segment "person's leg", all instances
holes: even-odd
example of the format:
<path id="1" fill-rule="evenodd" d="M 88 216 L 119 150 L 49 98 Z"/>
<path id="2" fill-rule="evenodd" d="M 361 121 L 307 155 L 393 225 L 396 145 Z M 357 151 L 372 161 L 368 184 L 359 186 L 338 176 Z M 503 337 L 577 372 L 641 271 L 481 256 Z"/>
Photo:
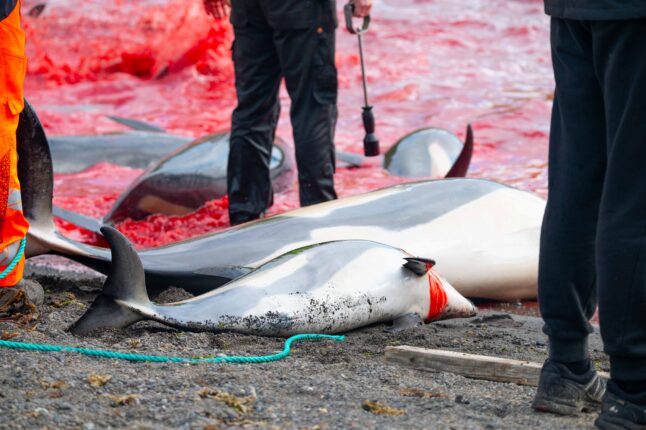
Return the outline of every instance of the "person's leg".
<path id="1" fill-rule="evenodd" d="M 28 223 L 22 212 L 21 194 L 17 171 L 16 131 L 18 126 L 19 115 L 23 108 L 23 85 L 25 77 L 26 63 L 24 50 L 25 44 L 24 34 L 20 25 L 20 2 L 17 2 L 15 8 L 4 20 L 0 21 L 0 77 L 3 81 L 0 86 L 3 92 L 0 96 L 0 272 L 4 271 L 15 258 L 16 266 L 0 280 L 0 287 L 12 286 L 17 284 L 22 278 L 25 257 L 17 258 L 22 241 L 25 237 L 28 229 Z"/>
<path id="2" fill-rule="evenodd" d="M 544 330 L 549 339 L 549 358 L 543 368 L 533 407 L 538 410 L 567 414 L 573 414 L 598 402 L 603 394 L 603 386 L 590 365 L 588 357 L 587 338 L 592 329 L 589 321 L 596 307 L 595 240 L 599 207 L 606 164 L 604 103 L 601 89 L 594 69 L 591 34 L 588 23 L 553 18 L 551 25 L 552 58 L 556 84 L 550 136 L 548 175 L 548 199 L 542 227 L 539 263 L 539 306 L 545 323 Z"/>
<path id="3" fill-rule="evenodd" d="M 608 22 L 596 22 L 592 24 L 593 41 L 597 73 L 602 83 L 606 109 L 608 165 L 601 202 L 597 236 L 597 270 L 598 276 L 600 325 L 605 350 L 610 357 L 611 377 L 608 390 L 619 397 L 634 403 L 646 406 L 646 165 L 646 57 L 643 50 L 646 45 L 646 19 Z M 640 423 L 646 426 L 646 407 L 643 407 Z"/>
<path id="4" fill-rule="evenodd" d="M 23 214 L 21 196 L 17 168 L 18 161 L 16 135 L 20 113 L 24 107 L 23 89 L 26 67 L 24 34 L 20 24 L 20 2 L 7 2 L 6 9 L 0 10 L 4 19 L 0 21 L 0 86 L 2 93 L 0 97 L 0 271 L 3 275 L 0 280 L 0 318 L 16 317 L 22 314 L 32 314 L 36 311 L 34 304 L 41 305 L 44 298 L 42 288 L 39 284 L 22 280 L 25 258 L 21 251 L 29 225 Z"/>
<path id="5" fill-rule="evenodd" d="M 270 24 L 275 29 L 274 42 L 280 58 L 282 70 L 292 102 L 290 114 L 294 133 L 295 151 L 299 175 L 300 203 L 304 206 L 326 201 L 336 199 L 333 176 L 335 171 L 334 134 L 337 115 L 336 103 L 337 97 L 337 73 L 334 60 L 336 23 L 335 4 L 334 0 L 319 0 L 311 2 L 304 2 L 300 0 L 265 0 Z"/>
<path id="6" fill-rule="evenodd" d="M 596 308 L 595 242 L 600 201 L 606 166 L 605 121 L 603 96 L 593 66 L 591 34 L 586 24 L 570 20 L 552 19 L 552 55 L 556 85 L 550 137 L 548 175 L 548 198 L 541 234 L 539 269 L 539 303 L 550 345 L 550 359 L 560 362 L 573 362 L 588 358 L 587 337 L 592 330 L 589 321 Z"/>
<path id="7" fill-rule="evenodd" d="M 273 30 L 268 26 L 261 8 L 257 0 L 233 0 L 231 20 L 234 28 L 235 37 L 233 52 L 238 103 L 233 113 L 227 178 L 230 221 L 232 225 L 258 218 L 272 203 L 273 198 L 269 166 L 276 125 L 280 109 L 278 94 L 281 76 L 279 59 L 272 41 Z"/>

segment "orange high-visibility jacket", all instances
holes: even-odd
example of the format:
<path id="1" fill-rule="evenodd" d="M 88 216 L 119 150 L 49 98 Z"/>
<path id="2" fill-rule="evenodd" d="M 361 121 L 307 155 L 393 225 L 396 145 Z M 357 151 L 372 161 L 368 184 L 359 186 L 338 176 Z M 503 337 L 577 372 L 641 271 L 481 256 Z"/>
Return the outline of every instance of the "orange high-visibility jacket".
<path id="1" fill-rule="evenodd" d="M 25 44 L 25 36 L 20 24 L 20 0 L 0 0 L 0 18 L 5 18 L 0 21 L 0 272 L 6 268 L 17 254 L 21 240 L 27 235 L 28 223 L 23 215 L 17 168 L 16 134 L 19 116 L 24 106 L 23 87 L 26 71 Z M 0 280 L 0 287 L 15 285 L 22 277 L 24 266 L 24 256 L 18 264 L 4 279 Z"/>

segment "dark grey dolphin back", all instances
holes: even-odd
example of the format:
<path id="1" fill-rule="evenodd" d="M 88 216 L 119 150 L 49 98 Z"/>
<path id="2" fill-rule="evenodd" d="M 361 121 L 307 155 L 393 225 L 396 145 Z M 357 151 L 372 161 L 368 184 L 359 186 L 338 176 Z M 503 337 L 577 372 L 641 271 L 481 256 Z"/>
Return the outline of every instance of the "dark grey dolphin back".
<path id="1" fill-rule="evenodd" d="M 149 284 L 159 286 L 171 279 L 194 292 L 203 292 L 245 273 L 270 257 L 298 247 L 320 242 L 320 234 L 325 234 L 324 240 L 344 240 L 355 239 L 382 240 L 365 231 L 372 232 L 382 230 L 387 231 L 396 242 L 403 232 L 428 223 L 483 196 L 508 187 L 489 181 L 473 179 L 448 179 L 404 184 L 336 201 L 324 203 L 234 227 L 227 230 L 157 248 L 140 251 Z M 396 247 L 404 247 L 399 243 L 388 243 Z M 419 241 L 428 240 L 420 237 Z"/>
<path id="2" fill-rule="evenodd" d="M 158 213 L 169 215 L 186 215 L 210 200 L 223 197 L 227 190 L 226 178 L 229 147 L 229 133 L 208 136 L 193 141 L 155 163 L 143 174 L 121 195 L 105 218 L 105 222 L 116 223 L 128 218 L 139 219 L 151 214 Z M 287 151 L 287 146 L 282 140 L 278 139 L 271 154 L 270 169 L 274 191 L 278 192 L 290 185 L 294 178 L 292 157 Z"/>

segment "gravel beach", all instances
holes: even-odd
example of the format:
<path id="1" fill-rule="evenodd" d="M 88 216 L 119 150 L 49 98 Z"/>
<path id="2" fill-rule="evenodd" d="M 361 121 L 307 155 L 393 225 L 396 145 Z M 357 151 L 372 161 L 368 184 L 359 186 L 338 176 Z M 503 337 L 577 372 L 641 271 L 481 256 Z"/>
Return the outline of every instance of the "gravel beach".
<path id="1" fill-rule="evenodd" d="M 498 310 L 484 310 L 476 318 L 438 322 L 395 334 L 385 333 L 383 324 L 348 333 L 345 342 L 323 341 L 298 343 L 287 360 L 265 364 L 205 364 L 139 363 L 89 357 L 71 353 L 45 353 L 0 349 L 0 429 L 89 429 L 112 428 L 153 429 L 459 429 L 563 429 L 592 428 L 595 413 L 572 418 L 536 413 L 529 406 L 535 389 L 518 385 L 475 380 L 451 374 L 426 372 L 384 362 L 384 348 L 389 345 L 408 345 L 543 362 L 547 352 L 539 318 L 504 313 Z M 75 346 L 146 354 L 197 357 L 224 355 L 266 355 L 283 349 L 284 339 L 231 334 L 187 333 L 145 321 L 123 330 L 111 330 L 80 339 L 65 330 L 84 312 L 100 289 L 104 278 L 78 266 L 61 264 L 60 258 L 35 258 L 27 267 L 27 276 L 42 283 L 47 293 L 38 321 L 30 326 L 0 321 L 0 336 L 16 341 Z M 608 370 L 598 332 L 591 338 L 592 356 L 599 369 Z M 161 292 L 156 301 L 170 301 L 190 297 L 184 290 L 171 289 Z"/>

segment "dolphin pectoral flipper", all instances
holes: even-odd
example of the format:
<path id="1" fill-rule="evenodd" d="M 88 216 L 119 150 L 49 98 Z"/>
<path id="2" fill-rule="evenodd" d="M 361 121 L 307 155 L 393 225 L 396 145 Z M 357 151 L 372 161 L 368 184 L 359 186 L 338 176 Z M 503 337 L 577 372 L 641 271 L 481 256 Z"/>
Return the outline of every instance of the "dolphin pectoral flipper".
<path id="1" fill-rule="evenodd" d="M 437 263 L 433 260 L 419 257 L 405 257 L 406 263 L 402 266 L 419 276 L 423 276 L 427 273 L 429 269 L 433 267 Z"/>
<path id="2" fill-rule="evenodd" d="M 146 289 L 144 269 L 135 249 L 132 245 L 122 234 L 112 227 L 106 226 L 101 228 L 101 232 L 111 246 L 112 254 L 112 264 L 101 294 L 95 299 L 90 308 L 70 329 L 72 333 L 82 335 L 100 328 L 122 328 L 146 318 L 138 309 L 151 305 Z"/>
<path id="3" fill-rule="evenodd" d="M 394 320 L 391 326 L 387 327 L 384 331 L 390 333 L 397 333 L 405 330 L 410 328 L 417 327 L 423 325 L 423 321 L 420 315 L 416 313 L 410 313 L 397 318 Z"/>
<path id="4" fill-rule="evenodd" d="M 167 131 L 152 124 L 148 123 L 138 120 L 116 116 L 108 115 L 107 117 L 115 122 L 126 126 L 134 130 L 141 131 L 145 131 L 163 133 Z"/>
<path id="5" fill-rule="evenodd" d="M 95 233 L 100 234 L 100 228 L 104 225 L 102 221 L 95 218 L 64 209 L 54 205 L 52 209 L 53 209 L 53 215 L 63 220 L 71 223 L 77 226 L 87 230 Z"/>

